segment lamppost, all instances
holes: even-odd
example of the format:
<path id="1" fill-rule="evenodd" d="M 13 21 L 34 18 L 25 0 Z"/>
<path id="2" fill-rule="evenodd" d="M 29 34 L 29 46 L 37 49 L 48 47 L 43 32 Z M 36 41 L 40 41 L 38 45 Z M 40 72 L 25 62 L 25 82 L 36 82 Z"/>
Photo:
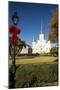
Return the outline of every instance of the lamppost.
<path id="1" fill-rule="evenodd" d="M 14 14 L 12 18 L 13 24 L 16 25 L 17 25 L 19 21 L 19 17 L 17 16 L 17 12 L 14 12 Z"/>
<path id="2" fill-rule="evenodd" d="M 17 34 L 21 33 L 20 32 L 20 28 L 19 30 L 16 26 L 17 25 L 19 21 L 19 17 L 17 16 L 17 12 L 15 12 L 12 18 L 13 24 L 15 24 L 11 27 L 10 28 L 10 34 L 12 34 L 12 42 L 11 42 L 14 48 L 13 51 L 13 56 L 12 63 L 10 76 L 10 82 L 11 80 L 10 84 L 12 84 L 8 87 L 13 88 L 15 87 L 15 77 L 16 69 L 15 60 L 16 62 L 15 58 L 16 54 L 15 56 L 15 46 L 17 42 Z"/>
<path id="3" fill-rule="evenodd" d="M 15 63 L 15 46 L 17 38 L 16 37 L 17 35 L 14 35 L 13 37 L 13 43 L 12 43 L 14 47 L 14 53 L 12 54 L 14 54 L 12 62 L 12 73 L 15 75 L 16 68 Z M 14 14 L 12 18 L 13 24 L 16 26 L 17 25 L 19 21 L 19 17 L 17 16 L 17 12 L 14 12 Z M 14 31 L 15 33 L 15 30 Z M 15 36 L 15 39 L 14 37 Z"/>

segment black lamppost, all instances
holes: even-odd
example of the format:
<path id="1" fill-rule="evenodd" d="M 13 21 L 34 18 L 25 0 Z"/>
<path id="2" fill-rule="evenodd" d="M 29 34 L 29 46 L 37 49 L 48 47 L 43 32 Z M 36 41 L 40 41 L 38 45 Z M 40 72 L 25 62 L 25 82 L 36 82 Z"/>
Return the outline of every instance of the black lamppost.
<path id="1" fill-rule="evenodd" d="M 13 54 L 12 64 L 11 68 L 10 79 L 11 83 L 10 81 L 10 88 L 15 88 L 15 76 L 16 70 L 15 59 L 15 55 L 16 57 L 15 52 L 15 45 L 16 44 L 12 43 L 14 48 L 13 51 L 14 49 Z M 19 17 L 17 16 L 17 12 L 14 12 L 14 14 L 12 18 L 12 20 L 15 27 L 17 25 L 19 21 Z M 14 28 L 14 33 L 16 31 Z M 17 39 L 17 38 L 16 37 L 16 39 Z M 13 38 L 13 40 L 14 40 L 14 39 Z"/>
<path id="2" fill-rule="evenodd" d="M 17 12 L 14 12 L 14 14 L 12 18 L 13 24 L 16 26 L 17 25 L 19 21 L 19 17 L 17 16 Z M 12 62 L 12 73 L 15 73 L 16 69 L 15 62 L 15 45 L 13 45 L 14 47 L 14 53 L 12 54 L 14 54 Z"/>
<path id="3" fill-rule="evenodd" d="M 14 12 L 14 14 L 12 18 L 13 24 L 16 25 L 17 25 L 19 21 L 19 17 L 17 16 L 17 12 Z"/>

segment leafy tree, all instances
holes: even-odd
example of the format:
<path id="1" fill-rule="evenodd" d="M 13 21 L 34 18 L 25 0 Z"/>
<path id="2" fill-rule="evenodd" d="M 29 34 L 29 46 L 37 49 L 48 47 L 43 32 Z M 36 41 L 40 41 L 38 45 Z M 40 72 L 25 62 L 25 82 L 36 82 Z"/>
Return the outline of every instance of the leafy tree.
<path id="1" fill-rule="evenodd" d="M 53 49 L 52 47 L 50 53 L 55 56 L 59 55 L 58 54 L 58 48 L 57 47 L 53 47 Z"/>
<path id="2" fill-rule="evenodd" d="M 50 22 L 51 29 L 49 35 L 49 41 L 50 39 L 53 43 L 56 42 L 54 43 L 58 42 L 58 10 L 57 10 L 53 12 Z"/>

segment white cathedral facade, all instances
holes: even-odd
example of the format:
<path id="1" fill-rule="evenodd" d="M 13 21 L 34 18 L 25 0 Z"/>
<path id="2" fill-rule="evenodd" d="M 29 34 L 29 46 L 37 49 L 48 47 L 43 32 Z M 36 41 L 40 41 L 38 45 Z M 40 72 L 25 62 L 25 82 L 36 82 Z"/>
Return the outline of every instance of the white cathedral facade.
<path id="1" fill-rule="evenodd" d="M 44 35 L 44 33 L 42 31 L 42 23 L 41 26 L 41 33 L 39 34 L 39 38 L 36 42 L 33 35 L 32 48 L 32 53 L 34 54 L 38 53 L 39 54 L 49 53 L 51 49 L 51 42 L 50 41 L 46 41 Z"/>

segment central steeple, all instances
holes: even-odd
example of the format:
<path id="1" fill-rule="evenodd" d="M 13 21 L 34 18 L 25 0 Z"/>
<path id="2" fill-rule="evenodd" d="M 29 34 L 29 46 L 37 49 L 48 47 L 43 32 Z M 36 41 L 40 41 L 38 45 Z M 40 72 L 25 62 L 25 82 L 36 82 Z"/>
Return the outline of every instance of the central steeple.
<path id="1" fill-rule="evenodd" d="M 34 35 L 33 37 L 33 42 L 35 42 Z"/>
<path id="2" fill-rule="evenodd" d="M 40 32 L 39 36 L 39 40 L 44 40 L 44 35 L 42 31 L 42 24 L 41 22 Z"/>
<path id="3" fill-rule="evenodd" d="M 42 22 L 41 24 L 41 35 L 42 33 Z"/>

